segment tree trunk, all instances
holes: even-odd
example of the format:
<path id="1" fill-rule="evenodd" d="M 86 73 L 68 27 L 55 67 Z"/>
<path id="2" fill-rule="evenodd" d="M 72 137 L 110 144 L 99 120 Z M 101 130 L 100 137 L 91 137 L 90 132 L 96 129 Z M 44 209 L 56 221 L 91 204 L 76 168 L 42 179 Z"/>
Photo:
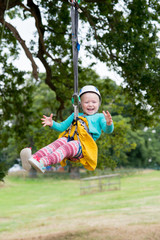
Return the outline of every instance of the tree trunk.
<path id="1" fill-rule="evenodd" d="M 77 167 L 70 165 L 69 168 L 70 178 L 75 179 L 76 179 L 80 178 L 80 174 L 79 167 Z"/>

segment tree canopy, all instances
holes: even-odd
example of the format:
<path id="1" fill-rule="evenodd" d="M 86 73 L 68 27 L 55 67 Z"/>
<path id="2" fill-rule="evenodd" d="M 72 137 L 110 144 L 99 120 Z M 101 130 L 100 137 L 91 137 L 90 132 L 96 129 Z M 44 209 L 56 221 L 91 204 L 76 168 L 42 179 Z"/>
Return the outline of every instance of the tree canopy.
<path id="1" fill-rule="evenodd" d="M 100 151 L 99 156 L 99 167 L 108 166 L 114 167 L 116 161 L 119 166 L 125 165 L 132 166 L 148 166 L 149 162 L 160 164 L 156 152 L 158 152 L 159 124 L 156 129 L 149 128 L 144 133 L 144 126 L 151 126 L 159 121 L 160 99 L 160 81 L 159 36 L 160 6 L 159 1 L 151 0 L 81 0 L 78 6 L 79 10 L 79 42 L 84 51 L 84 56 L 79 59 L 79 88 L 89 83 L 97 86 L 102 94 L 103 106 L 110 111 L 115 121 L 115 132 L 111 138 L 104 136 L 98 143 Z M 66 0 L 36 0 L 0 0 L 0 121 L 0 132 L 1 136 L 0 143 L 0 179 L 4 176 L 10 163 L 16 160 L 20 149 L 28 143 L 36 148 L 42 147 L 44 142 L 50 141 L 50 134 L 45 130 L 40 129 L 39 115 L 53 111 L 56 120 L 62 120 L 73 110 L 70 101 L 73 90 L 73 72 L 72 49 L 71 32 L 70 1 Z M 124 80 L 120 88 L 106 77 L 102 80 L 91 68 L 95 63 L 96 58 L 115 70 Z M 23 37 L 14 24 L 14 19 L 19 19 L 23 22 L 33 18 L 35 31 L 29 41 Z M 32 79 L 29 73 L 20 70 L 14 65 L 14 61 L 21 53 L 20 46 L 22 47 L 32 66 Z M 45 73 L 39 73 L 36 58 L 40 61 L 45 68 Z M 90 64 L 87 68 L 83 62 L 88 56 Z M 9 161 L 7 167 L 4 163 L 6 156 Z M 133 132 L 132 128 L 140 128 Z M 47 84 L 49 89 L 42 84 Z M 109 157 L 104 161 L 106 155 Z M 14 148 L 18 152 L 12 151 Z"/>
<path id="2" fill-rule="evenodd" d="M 95 57 L 116 71 L 123 77 L 124 81 L 123 87 L 125 96 L 132 101 L 133 107 L 133 113 L 137 116 L 136 120 L 146 122 L 146 124 L 153 123 L 154 115 L 159 114 L 160 105 L 159 91 L 160 87 L 159 74 L 160 76 L 159 41 L 158 35 L 159 31 L 159 22 L 160 6 L 159 1 L 151 0 L 111 0 L 96 0 L 81 0 L 79 6 L 81 12 L 79 15 L 81 26 L 79 33 L 79 39 L 80 43 L 86 51 L 86 56 Z M 3 58 L 7 56 L 7 64 L 15 59 L 20 52 L 19 45 L 21 45 L 32 65 L 34 78 L 38 80 L 38 68 L 35 61 L 35 57 L 39 59 L 45 68 L 45 82 L 56 94 L 56 99 L 60 104 L 57 112 L 61 118 L 61 112 L 64 108 L 65 102 L 73 88 L 73 74 L 72 59 L 71 36 L 70 4 L 68 0 L 59 0 L 49 1 L 41 0 L 37 1 L 29 0 L 25 1 L 21 0 L 0 0 L 0 16 L 1 30 L 3 34 L 1 37 L 0 54 L 1 58 L 0 63 L 4 70 Z M 21 33 L 17 31 L 14 22 L 14 18 L 19 18 L 23 21 L 32 17 L 35 22 L 35 34 L 27 45 L 26 39 L 21 38 Z M 83 71 L 82 64 L 83 58 L 79 60 L 79 71 Z M 95 64 L 93 60 L 90 64 Z"/>

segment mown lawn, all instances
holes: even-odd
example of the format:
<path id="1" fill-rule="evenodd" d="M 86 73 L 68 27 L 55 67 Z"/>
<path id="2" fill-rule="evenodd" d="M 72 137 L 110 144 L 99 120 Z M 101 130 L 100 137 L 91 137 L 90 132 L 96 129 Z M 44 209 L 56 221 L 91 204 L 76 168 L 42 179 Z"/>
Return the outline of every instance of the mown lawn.
<path id="1" fill-rule="evenodd" d="M 38 238 L 38 236 L 44 236 L 47 234 L 58 234 L 67 232 L 71 233 L 76 231 L 85 232 L 93 228 L 106 229 L 106 227 L 113 227 L 141 225 L 156 225 L 160 223 L 160 171 L 144 171 L 121 177 L 121 189 L 116 191 L 108 191 L 84 195 L 80 195 L 80 180 L 56 180 L 52 178 L 39 178 L 35 179 L 14 177 L 6 177 L 5 184 L 0 186 L 0 239 L 45 239 L 44 237 Z M 74 237 L 74 239 L 86 239 L 85 237 L 81 238 Z M 92 240 L 94 239 L 92 235 Z M 54 239 L 53 237 L 49 239 Z M 70 238 L 62 238 L 66 239 Z"/>

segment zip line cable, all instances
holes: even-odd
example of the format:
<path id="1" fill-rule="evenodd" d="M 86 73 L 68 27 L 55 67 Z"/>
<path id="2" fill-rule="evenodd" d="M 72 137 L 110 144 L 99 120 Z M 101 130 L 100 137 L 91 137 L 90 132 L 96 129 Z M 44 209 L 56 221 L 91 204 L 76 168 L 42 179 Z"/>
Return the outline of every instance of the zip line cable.
<path id="1" fill-rule="evenodd" d="M 5 12 L 4 15 L 4 22 L 2 28 L 1 36 L 0 39 L 0 43 L 3 37 L 5 25 Z M 7 0 L 6 7 L 5 11 L 8 10 L 9 4 L 9 0 Z"/>

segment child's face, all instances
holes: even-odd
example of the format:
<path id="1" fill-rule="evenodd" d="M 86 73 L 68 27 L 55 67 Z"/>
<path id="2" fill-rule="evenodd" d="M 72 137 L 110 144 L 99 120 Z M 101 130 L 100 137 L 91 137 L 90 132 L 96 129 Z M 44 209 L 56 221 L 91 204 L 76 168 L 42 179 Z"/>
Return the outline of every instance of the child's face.
<path id="1" fill-rule="evenodd" d="M 81 98 L 81 106 L 83 110 L 84 113 L 88 115 L 92 115 L 96 113 L 98 111 L 100 104 L 99 96 L 97 94 L 93 93 L 86 93 L 82 95 Z"/>

